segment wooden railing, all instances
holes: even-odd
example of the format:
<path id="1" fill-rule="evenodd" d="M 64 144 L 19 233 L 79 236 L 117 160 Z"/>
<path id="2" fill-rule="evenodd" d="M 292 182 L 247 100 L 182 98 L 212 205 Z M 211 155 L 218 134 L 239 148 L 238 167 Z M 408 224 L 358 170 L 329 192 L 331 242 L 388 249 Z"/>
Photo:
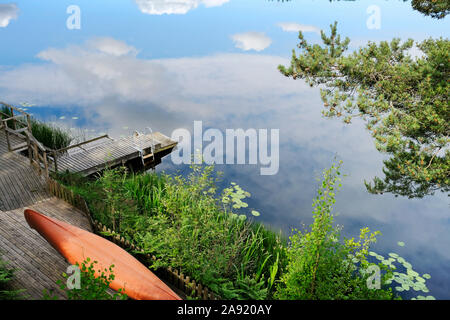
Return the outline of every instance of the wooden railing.
<path id="1" fill-rule="evenodd" d="M 28 150 L 28 156 L 30 160 L 30 164 L 41 174 L 44 173 L 45 177 L 49 178 L 49 169 L 53 167 L 54 172 L 58 172 L 58 158 L 62 155 L 75 148 L 83 148 L 82 146 L 104 138 L 110 139 L 109 135 L 104 135 L 63 148 L 55 150 L 42 145 L 32 134 L 31 116 L 29 114 L 22 110 L 6 103 L 0 101 L 0 107 L 3 105 L 10 112 L 6 113 L 0 111 L 0 129 L 3 129 L 5 132 L 8 149 L 10 151 Z M 15 146 L 12 145 L 10 137 L 12 134 L 24 142 Z"/>
<path id="2" fill-rule="evenodd" d="M 30 165 L 36 168 L 39 173 L 40 174 L 44 173 L 45 177 L 49 178 L 49 150 L 45 147 L 32 135 L 31 116 L 24 111 L 20 109 L 3 102 L 0 102 L 9 112 L 5 113 L 0 111 L 1 127 L 5 133 L 8 150 L 11 151 L 28 150 L 28 156 L 30 161 Z M 10 137 L 12 134 L 24 142 L 13 147 Z"/>
<path id="3" fill-rule="evenodd" d="M 108 239 L 128 251 L 144 257 L 149 260 L 157 261 L 158 259 L 153 254 L 147 253 L 142 249 L 131 243 L 122 236 L 111 230 L 99 222 L 93 219 L 87 203 L 82 197 L 53 179 L 49 178 L 48 181 L 48 189 L 51 194 L 65 201 L 83 212 L 89 220 L 93 230 L 97 233 Z M 154 272 L 162 278 L 183 292 L 191 297 L 207 300 L 216 300 L 221 299 L 206 287 L 185 275 L 179 270 L 169 267 L 167 268 L 160 268 Z"/>

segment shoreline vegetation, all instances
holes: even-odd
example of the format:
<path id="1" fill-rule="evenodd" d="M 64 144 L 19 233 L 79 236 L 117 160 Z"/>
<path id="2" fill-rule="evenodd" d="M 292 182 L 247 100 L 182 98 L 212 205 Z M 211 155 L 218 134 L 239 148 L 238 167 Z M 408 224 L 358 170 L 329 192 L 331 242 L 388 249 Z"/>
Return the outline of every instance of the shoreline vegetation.
<path id="1" fill-rule="evenodd" d="M 303 230 L 293 229 L 289 238 L 254 220 L 251 216 L 259 216 L 259 212 L 247 209 L 245 198 L 252 196 L 235 183 L 219 193 L 216 186 L 220 174 L 214 171 L 213 166 L 191 164 L 191 173 L 186 177 L 161 173 L 130 173 L 124 168 L 107 169 L 95 180 L 89 180 L 79 175 L 68 173 L 58 174 L 54 178 L 85 199 L 94 218 L 135 245 L 156 256 L 159 260 L 145 262 L 152 269 L 168 266 L 181 269 L 187 275 L 206 286 L 223 299 L 319 299 L 362 300 L 374 299 L 393 300 L 407 296 L 413 299 L 435 299 L 429 295 L 417 295 L 421 292 L 429 293 L 425 281 L 431 277 L 427 274 L 421 275 L 413 269 L 411 264 L 397 254 L 392 253 L 386 258 L 370 250 L 370 245 L 376 242 L 379 231 L 372 232 L 367 228 L 362 228 L 357 238 L 345 239 L 340 236 L 340 228 L 335 226 L 332 208 L 335 203 L 335 197 L 341 186 L 340 161 L 324 171 L 317 195 L 313 202 L 313 224 Z M 141 253 L 135 252 L 136 256 L 142 258 Z"/>

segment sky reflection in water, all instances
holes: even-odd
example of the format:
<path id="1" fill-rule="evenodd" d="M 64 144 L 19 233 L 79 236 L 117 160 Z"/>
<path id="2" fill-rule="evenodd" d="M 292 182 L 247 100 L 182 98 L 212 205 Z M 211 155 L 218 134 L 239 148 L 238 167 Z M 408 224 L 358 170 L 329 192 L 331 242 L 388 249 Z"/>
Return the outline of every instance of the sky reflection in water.
<path id="1" fill-rule="evenodd" d="M 359 229 L 366 226 L 383 233 L 374 249 L 380 253 L 397 252 L 411 263 L 419 273 L 431 273 L 432 279 L 428 281 L 431 294 L 438 298 L 450 298 L 450 231 L 448 196 L 440 194 L 422 199 L 396 198 L 390 195 L 369 195 L 362 182 L 382 173 L 382 156 L 376 149 L 362 122 L 356 121 L 350 126 L 320 116 L 321 102 L 318 89 L 308 87 L 302 82 L 284 78 L 276 69 L 278 64 L 288 64 L 292 48 L 297 44 L 296 32 L 289 31 L 300 26 L 311 41 L 319 41 L 318 31 L 337 19 L 340 32 L 352 39 L 352 49 L 369 41 L 379 41 L 396 37 L 422 39 L 429 37 L 448 37 L 449 20 L 437 21 L 424 17 L 410 9 L 410 4 L 397 1 L 379 3 L 382 15 L 381 30 L 369 30 L 366 26 L 368 1 L 333 4 L 311 1 L 291 2 L 206 0 L 180 1 L 176 7 L 169 1 L 137 0 L 93 5 L 87 1 L 78 1 L 82 12 L 82 29 L 69 31 L 65 27 L 67 1 L 54 2 L 44 1 L 39 5 L 19 0 L 16 19 L 10 19 L 7 27 L 0 27 L 0 38 L 4 49 L 0 54 L 0 98 L 11 103 L 29 102 L 37 105 L 27 110 L 41 119 L 58 122 L 70 127 L 88 129 L 86 136 L 107 132 L 114 137 L 131 134 L 134 129 L 142 131 L 148 126 L 169 136 L 176 127 L 193 131 L 193 120 L 202 120 L 204 128 L 210 127 L 220 129 L 255 128 L 280 129 L 280 170 L 276 176 L 259 176 L 259 166 L 239 165 L 217 166 L 225 175 L 224 186 L 234 181 L 253 194 L 248 205 L 262 213 L 257 219 L 288 234 L 291 228 L 311 223 L 311 205 L 322 170 L 330 165 L 335 155 L 344 161 L 343 170 L 347 174 L 335 208 L 339 214 L 335 221 L 344 227 L 344 236 L 357 236 Z M 186 166 L 174 166 L 168 156 L 157 170 L 187 172 Z M 0 22 L 8 18 L 0 9 Z M 398 241 L 406 242 L 405 248 L 397 246 Z"/>

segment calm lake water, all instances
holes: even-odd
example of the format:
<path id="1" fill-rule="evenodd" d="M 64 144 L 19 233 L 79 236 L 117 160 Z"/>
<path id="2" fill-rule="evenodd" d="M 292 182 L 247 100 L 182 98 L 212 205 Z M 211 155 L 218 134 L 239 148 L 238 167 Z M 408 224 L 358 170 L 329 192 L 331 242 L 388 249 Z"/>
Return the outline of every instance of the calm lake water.
<path id="1" fill-rule="evenodd" d="M 382 254 L 396 252 L 410 262 L 419 273 L 429 273 L 433 277 L 427 283 L 432 296 L 450 299 L 450 215 L 448 195 L 439 193 L 422 199 L 410 199 L 388 195 L 372 195 L 367 193 L 363 182 L 382 175 L 382 155 L 375 149 L 373 141 L 361 121 L 346 126 L 336 119 L 326 119 L 321 116 L 322 105 L 318 89 L 309 87 L 301 81 L 284 78 L 276 69 L 279 64 L 288 65 L 292 50 L 297 44 L 297 30 L 302 29 L 309 42 L 320 43 L 319 30 L 338 20 L 338 31 L 351 39 L 350 49 L 355 49 L 369 41 L 389 40 L 395 37 L 423 40 L 429 37 L 449 37 L 450 19 L 436 20 L 423 16 L 401 1 L 365 1 L 330 3 L 326 1 L 295 0 L 285 3 L 261 0 L 189 0 L 169 1 L 159 0 L 113 1 L 48 1 L 33 1 L 0 1 L 0 100 L 16 104 L 24 102 L 34 104 L 26 109 L 39 119 L 56 122 L 87 138 L 105 132 L 116 138 L 149 127 L 170 136 L 174 129 L 184 128 L 193 133 L 194 121 L 202 121 L 204 130 L 212 127 L 224 133 L 226 129 L 279 129 L 279 172 L 274 175 L 260 175 L 260 165 L 218 165 L 217 169 L 225 173 L 222 187 L 234 181 L 250 193 L 249 208 L 259 210 L 262 216 L 254 218 L 288 234 L 291 228 L 312 223 L 311 206 L 322 170 L 330 166 L 335 156 L 343 161 L 343 171 L 347 174 L 335 208 L 337 224 L 344 226 L 343 236 L 358 236 L 359 228 L 366 227 L 383 232 L 373 250 Z M 169 155 L 156 171 L 187 173 L 187 165 L 174 165 Z M 66 11 L 71 4 L 76 4 L 78 9 Z M 78 30 L 76 15 L 79 8 L 80 24 Z M 398 241 L 405 242 L 404 248 L 397 245 Z M 416 50 L 411 50 L 413 55 L 421 54 Z"/>

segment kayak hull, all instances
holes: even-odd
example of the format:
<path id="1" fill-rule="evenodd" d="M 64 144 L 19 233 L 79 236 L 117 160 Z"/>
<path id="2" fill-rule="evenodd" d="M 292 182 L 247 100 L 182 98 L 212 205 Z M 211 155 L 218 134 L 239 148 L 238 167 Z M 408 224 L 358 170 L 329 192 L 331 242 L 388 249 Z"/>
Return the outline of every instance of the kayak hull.
<path id="1" fill-rule="evenodd" d="M 24 213 L 25 218 L 30 227 L 34 229 L 50 243 L 70 264 L 74 265 L 78 263 L 80 266 L 88 257 L 92 261 L 97 261 L 95 267 L 96 277 L 100 276 L 99 270 L 109 269 L 110 265 L 114 265 L 113 273 L 115 277 L 110 284 L 110 287 L 115 290 L 123 289 L 125 294 L 129 297 L 136 300 L 180 300 L 180 297 L 176 294 L 163 282 L 146 267 L 126 251 L 110 241 L 92 233 L 69 224 L 47 216 L 27 208 Z"/>

